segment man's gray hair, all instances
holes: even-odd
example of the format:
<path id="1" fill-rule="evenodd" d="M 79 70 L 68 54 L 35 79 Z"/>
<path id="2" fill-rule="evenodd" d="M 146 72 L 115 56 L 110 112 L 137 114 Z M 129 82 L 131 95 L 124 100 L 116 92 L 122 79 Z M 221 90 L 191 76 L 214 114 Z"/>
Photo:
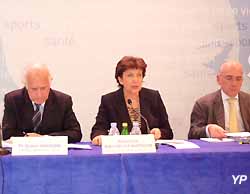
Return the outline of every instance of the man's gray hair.
<path id="1" fill-rule="evenodd" d="M 53 78 L 52 77 L 49 69 L 47 65 L 45 64 L 29 64 L 31 65 L 27 65 L 24 69 L 23 76 L 23 80 L 22 80 L 24 85 L 27 87 L 27 77 L 29 74 L 30 73 L 36 71 L 42 71 L 46 72 L 46 73 L 48 77 L 49 82 L 51 82 Z"/>

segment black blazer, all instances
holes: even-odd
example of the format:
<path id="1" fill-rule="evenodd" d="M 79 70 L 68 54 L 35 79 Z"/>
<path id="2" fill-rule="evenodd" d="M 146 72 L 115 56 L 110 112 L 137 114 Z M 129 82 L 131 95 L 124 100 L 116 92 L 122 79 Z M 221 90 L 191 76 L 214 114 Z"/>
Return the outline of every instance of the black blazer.
<path id="1" fill-rule="evenodd" d="M 102 96 L 101 101 L 96 119 L 96 122 L 92 128 L 91 137 L 92 140 L 95 136 L 102 135 L 107 135 L 110 128 L 110 122 L 116 122 L 120 133 L 122 129 L 122 122 L 128 122 L 129 132 L 132 127 L 132 123 L 130 119 L 127 107 L 125 101 L 123 90 L 122 87 L 116 91 Z M 159 128 L 161 131 L 162 138 L 167 139 L 173 139 L 173 133 L 168 120 L 168 116 L 165 107 L 158 91 L 153 90 L 145 88 L 142 88 L 139 94 L 140 106 L 140 110 L 142 115 L 147 119 L 150 129 L 155 128 Z M 141 126 L 141 130 L 143 134 L 147 134 L 147 129 L 145 121 L 142 118 Z"/>
<path id="2" fill-rule="evenodd" d="M 42 121 L 40 125 L 36 132 L 42 135 L 63 136 L 68 136 L 70 142 L 77 142 L 81 140 L 82 136 L 81 132 L 80 125 L 72 109 L 72 100 L 70 96 L 61 92 L 50 89 L 49 96 L 45 103 Z M 33 106 L 28 94 L 26 88 L 22 88 L 11 92 L 5 95 L 4 102 L 4 114 L 2 124 L 3 122 L 3 139 L 5 140 L 13 136 L 24 136 L 24 132 L 26 133 L 33 132 L 33 128 L 32 119 L 34 112 Z"/>

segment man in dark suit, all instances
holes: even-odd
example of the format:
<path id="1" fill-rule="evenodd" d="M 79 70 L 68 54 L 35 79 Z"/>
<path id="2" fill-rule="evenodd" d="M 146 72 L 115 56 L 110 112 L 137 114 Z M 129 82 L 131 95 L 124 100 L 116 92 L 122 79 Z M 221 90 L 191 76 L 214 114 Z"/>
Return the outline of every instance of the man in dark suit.
<path id="1" fill-rule="evenodd" d="M 91 136 L 92 144 L 101 145 L 101 135 L 107 135 L 110 128 L 110 123 L 115 122 L 121 134 L 122 128 L 122 122 L 128 122 L 129 133 L 131 129 L 133 121 L 139 122 L 142 134 L 150 133 L 154 135 L 155 139 L 161 139 L 159 138 L 169 139 L 173 139 L 173 133 L 168 120 L 168 115 L 162 100 L 158 91 L 142 88 L 142 81 L 146 71 L 146 64 L 142 58 L 130 56 L 125 56 L 117 63 L 115 77 L 120 88 L 116 91 L 102 96 L 101 103 L 96 119 L 96 122 L 92 129 Z"/>
<path id="2" fill-rule="evenodd" d="M 188 136 L 189 139 L 193 139 L 205 137 L 224 138 L 227 132 L 233 132 L 250 131 L 250 95 L 244 92 L 240 91 L 242 85 L 243 79 L 243 72 L 242 65 L 237 62 L 230 61 L 225 63 L 221 65 L 219 72 L 217 75 L 217 81 L 221 88 L 217 91 L 202 97 L 196 101 L 191 114 L 191 123 L 190 130 Z M 235 129 L 231 129 L 230 122 L 232 122 L 230 118 L 230 99 L 235 99 Z"/>
<path id="3" fill-rule="evenodd" d="M 50 88 L 52 79 L 51 75 L 46 65 L 35 64 L 27 67 L 24 76 L 24 81 L 25 87 L 11 92 L 5 95 L 4 102 L 3 131 L 3 139 L 6 140 L 13 136 L 40 136 L 44 135 L 59 136 L 68 136 L 69 143 L 80 141 L 82 137 L 80 125 L 73 111 L 72 106 L 73 105 L 71 97 L 68 95 Z"/>

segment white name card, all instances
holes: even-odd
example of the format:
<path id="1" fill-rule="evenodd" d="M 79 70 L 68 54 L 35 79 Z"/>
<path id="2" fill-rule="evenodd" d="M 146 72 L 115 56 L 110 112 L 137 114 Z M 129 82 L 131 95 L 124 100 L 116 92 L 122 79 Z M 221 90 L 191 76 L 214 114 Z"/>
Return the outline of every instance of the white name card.
<path id="1" fill-rule="evenodd" d="M 12 146 L 12 155 L 16 156 L 19 155 L 67 155 L 68 153 L 68 137 L 66 136 L 44 136 L 40 137 L 13 137 L 11 138 L 13 143 Z"/>
<path id="2" fill-rule="evenodd" d="M 151 153 L 156 152 L 155 142 L 154 137 L 152 134 L 146 134 L 144 135 L 124 135 L 106 136 L 102 136 L 102 153 L 105 154 L 109 154 L 128 153 Z"/>

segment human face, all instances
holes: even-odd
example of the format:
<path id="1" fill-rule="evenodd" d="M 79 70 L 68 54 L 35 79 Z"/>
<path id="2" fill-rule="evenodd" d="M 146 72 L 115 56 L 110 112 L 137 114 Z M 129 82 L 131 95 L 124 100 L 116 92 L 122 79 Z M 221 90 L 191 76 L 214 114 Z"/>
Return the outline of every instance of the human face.
<path id="1" fill-rule="evenodd" d="M 222 65 L 221 71 L 217 76 L 217 81 L 224 93 L 228 95 L 230 97 L 235 97 L 239 92 L 241 88 L 243 80 L 243 75 L 242 66 L 239 64 L 227 64 L 223 66 Z"/>
<path id="2" fill-rule="evenodd" d="M 48 98 L 49 93 L 50 89 L 50 81 L 47 75 L 42 72 L 41 72 L 37 74 L 32 74 L 27 75 L 27 79 L 26 88 L 27 88 L 30 99 L 35 103 L 40 104 L 44 103 Z"/>
<path id="3" fill-rule="evenodd" d="M 143 78 L 142 70 L 140 69 L 127 69 L 127 70 L 123 72 L 122 77 L 118 77 L 119 83 L 124 86 L 123 87 L 125 93 L 133 95 L 138 95 L 140 90 L 141 90 Z"/>

